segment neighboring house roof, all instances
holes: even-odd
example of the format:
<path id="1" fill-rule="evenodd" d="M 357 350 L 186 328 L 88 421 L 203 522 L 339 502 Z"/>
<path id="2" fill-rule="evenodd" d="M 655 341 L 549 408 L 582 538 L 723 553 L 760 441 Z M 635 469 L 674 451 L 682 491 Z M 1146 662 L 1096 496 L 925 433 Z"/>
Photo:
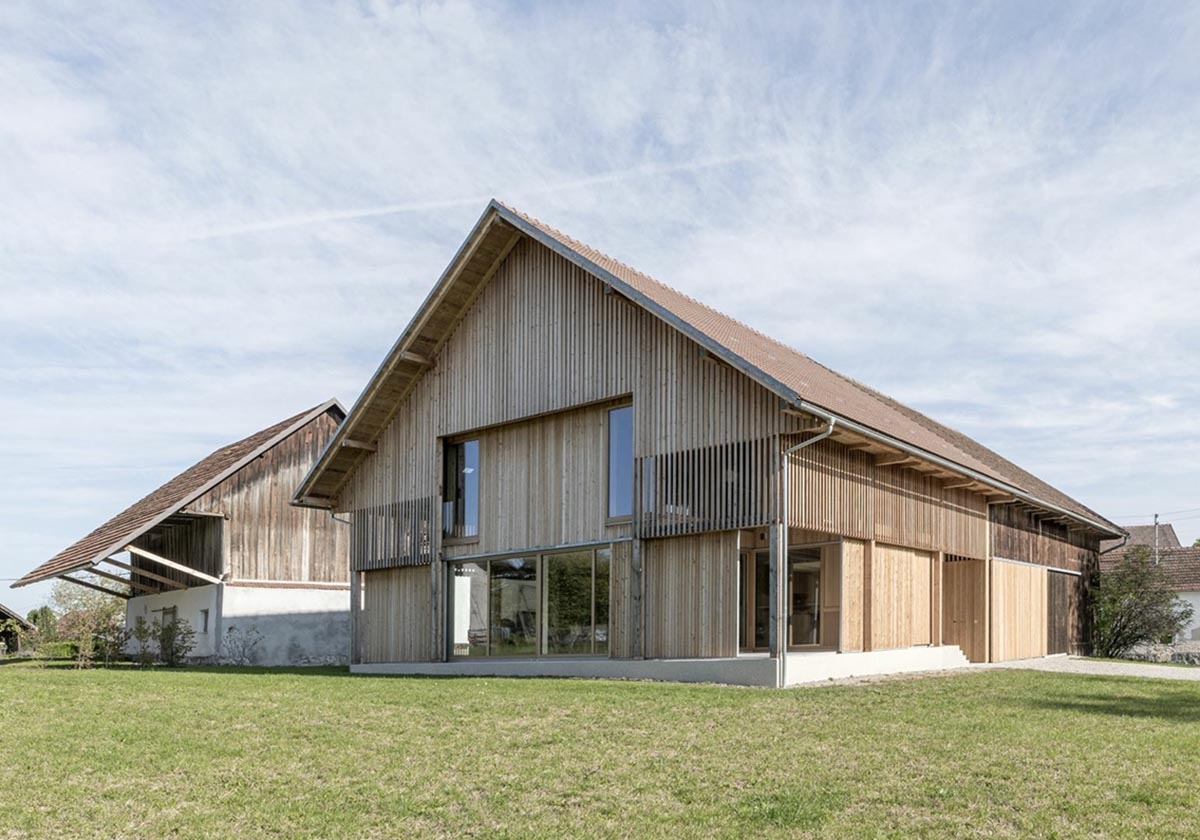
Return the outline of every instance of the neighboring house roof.
<path id="1" fill-rule="evenodd" d="M 1152 547 L 1155 542 L 1155 524 L 1127 526 L 1128 538 L 1124 543 L 1121 539 L 1103 541 L 1101 545 L 1101 551 L 1113 551 L 1122 547 L 1143 545 Z M 1181 548 L 1181 543 L 1172 525 L 1159 522 L 1158 527 L 1158 543 L 1160 548 Z"/>
<path id="2" fill-rule="evenodd" d="M 109 520 L 14 583 L 14 588 L 86 568 L 119 551 L 170 516 L 178 513 L 204 493 L 313 420 L 332 408 L 343 419 L 346 412 L 336 399 L 332 399 L 215 451 Z"/>
<path id="3" fill-rule="evenodd" d="M 1105 534 L 1119 536 L 1122 530 L 1077 501 L 976 442 L 869 387 L 833 371 L 797 351 L 494 199 L 406 330 L 402 334 L 297 492 L 297 501 L 315 506 L 331 506 L 345 481 L 370 450 L 409 391 L 503 259 L 522 235 L 533 239 L 593 275 L 775 393 L 797 409 L 821 411 L 882 440 L 898 442 L 949 463 L 1027 501 L 1067 515 Z"/>
<path id="4" fill-rule="evenodd" d="M 1179 591 L 1200 591 L 1200 548 L 1186 547 L 1163 548 L 1159 548 L 1159 565 L 1168 579 L 1172 589 Z M 1128 546 L 1120 551 L 1113 552 L 1100 556 L 1100 569 L 1102 574 L 1117 566 L 1127 554 L 1128 549 L 1145 546 L 1140 544 Z"/>
<path id="5" fill-rule="evenodd" d="M 0 623 L 10 619 L 15 621 L 27 629 L 32 629 L 33 625 L 17 613 L 3 604 L 0 604 Z"/>

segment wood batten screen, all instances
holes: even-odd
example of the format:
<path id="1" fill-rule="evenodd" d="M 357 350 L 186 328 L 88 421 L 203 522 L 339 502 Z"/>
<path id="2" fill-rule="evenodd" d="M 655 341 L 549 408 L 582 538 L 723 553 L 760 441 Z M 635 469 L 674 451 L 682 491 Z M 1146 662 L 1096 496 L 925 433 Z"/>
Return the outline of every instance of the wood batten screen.
<path id="1" fill-rule="evenodd" d="M 226 524 L 222 518 L 202 516 L 190 517 L 176 515 L 168 519 L 132 542 L 135 547 L 180 563 L 211 577 L 220 577 L 225 570 L 224 535 Z M 130 557 L 131 579 L 134 584 L 158 585 L 164 577 L 175 583 L 189 587 L 197 584 L 196 579 L 184 572 L 157 564 L 135 554 Z"/>
<path id="2" fill-rule="evenodd" d="M 424 499 L 387 503 L 365 510 L 356 511 L 353 515 L 350 554 L 353 571 L 429 564 L 433 556 L 433 531 L 436 499 L 429 497 Z"/>
<path id="3" fill-rule="evenodd" d="M 633 541 L 613 543 L 610 573 L 610 599 L 609 656 L 615 658 L 632 658 L 639 655 L 637 647 L 640 630 L 638 603 L 641 594 L 638 579 L 633 570 Z"/>
<path id="4" fill-rule="evenodd" d="M 991 662 L 1046 656 L 1048 643 L 1048 571 L 1044 568 L 994 559 L 991 564 Z"/>
<path id="5" fill-rule="evenodd" d="M 985 497 L 964 489 L 951 489 L 936 477 L 895 466 L 877 466 L 869 454 L 832 441 L 822 441 L 791 456 L 789 515 L 790 525 L 860 538 L 943 551 L 961 556 L 987 557 L 988 507 Z"/>
<path id="6" fill-rule="evenodd" d="M 865 642 L 865 628 L 864 615 L 867 603 L 865 588 L 865 561 L 866 545 L 863 541 L 850 539 L 842 541 L 841 552 L 841 620 L 839 650 L 843 652 L 863 651 Z"/>
<path id="7" fill-rule="evenodd" d="M 775 440 L 758 439 L 644 457 L 640 461 L 642 513 L 638 520 L 640 537 L 654 537 L 763 526 L 768 521 L 771 493 L 772 463 L 776 456 Z"/>
<path id="8" fill-rule="evenodd" d="M 428 661 L 432 659 L 433 647 L 431 632 L 432 622 L 432 601 L 430 597 L 429 570 L 420 566 L 369 571 L 363 575 L 363 609 L 358 619 L 364 648 L 361 654 L 363 662 L 397 662 Z"/>
<path id="9" fill-rule="evenodd" d="M 645 657 L 650 658 L 708 658 L 737 656 L 738 583 L 737 576 L 738 536 L 736 532 L 721 533 L 648 541 L 645 545 Z"/>
<path id="10" fill-rule="evenodd" d="M 986 561 L 976 559 L 946 556 L 943 570 L 943 645 L 957 645 L 971 662 L 986 662 L 988 657 L 985 631 L 988 614 L 986 578 Z"/>

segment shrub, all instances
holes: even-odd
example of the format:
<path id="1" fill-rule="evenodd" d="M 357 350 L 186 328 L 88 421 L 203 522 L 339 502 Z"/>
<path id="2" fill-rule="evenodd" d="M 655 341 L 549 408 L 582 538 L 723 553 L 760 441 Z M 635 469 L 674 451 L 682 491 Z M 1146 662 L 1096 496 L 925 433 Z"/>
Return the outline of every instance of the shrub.
<path id="1" fill-rule="evenodd" d="M 1093 602 L 1094 649 L 1097 656 L 1121 658 L 1137 645 L 1171 639 L 1191 621 L 1193 610 L 1189 604 L 1178 599 L 1170 587 L 1163 569 L 1152 562 L 1150 550 L 1144 547 L 1136 547 L 1128 552 L 1117 566 L 1102 574 Z"/>
<path id="2" fill-rule="evenodd" d="M 230 625 L 222 642 L 220 660 L 223 664 L 244 665 L 253 665 L 257 657 L 258 648 L 264 637 L 257 629 L 256 625 L 252 625 L 247 629 L 243 630 L 234 625 Z"/>
<path id="3" fill-rule="evenodd" d="M 173 667 L 183 664 L 187 657 L 195 647 L 195 632 L 188 621 L 180 618 L 159 627 L 158 632 L 158 645 L 160 661 L 165 665 Z"/>

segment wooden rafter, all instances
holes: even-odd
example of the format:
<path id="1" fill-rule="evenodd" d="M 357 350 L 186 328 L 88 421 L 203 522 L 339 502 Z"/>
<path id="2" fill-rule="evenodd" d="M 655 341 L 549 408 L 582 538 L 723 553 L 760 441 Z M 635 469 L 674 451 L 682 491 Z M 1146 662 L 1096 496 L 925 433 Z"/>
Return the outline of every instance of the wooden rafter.
<path id="1" fill-rule="evenodd" d="M 914 464 L 918 462 L 917 457 L 902 453 L 876 456 L 875 465 L 880 467 L 893 466 L 902 466 L 910 464 Z"/>
<path id="2" fill-rule="evenodd" d="M 151 594 L 161 594 L 162 590 L 149 585 L 134 581 L 130 579 L 97 569 L 94 567 L 88 571 L 93 575 L 110 580 L 135 589 L 147 592 Z"/>
<path id="3" fill-rule="evenodd" d="M 118 591 L 86 581 L 75 578 L 65 574 L 59 576 L 59 578 L 77 585 L 127 600 L 132 596 L 129 594 Z"/>
<path id="4" fill-rule="evenodd" d="M 203 573 L 184 565 L 132 545 L 126 545 L 123 550 L 137 555 L 151 561 L 215 585 L 222 583 L 220 579 Z"/>
<path id="5" fill-rule="evenodd" d="M 121 562 L 110 557 L 100 561 L 121 568 L 145 578 L 156 581 L 170 588 L 177 589 L 184 589 L 188 587 L 180 582 L 159 574 Z"/>

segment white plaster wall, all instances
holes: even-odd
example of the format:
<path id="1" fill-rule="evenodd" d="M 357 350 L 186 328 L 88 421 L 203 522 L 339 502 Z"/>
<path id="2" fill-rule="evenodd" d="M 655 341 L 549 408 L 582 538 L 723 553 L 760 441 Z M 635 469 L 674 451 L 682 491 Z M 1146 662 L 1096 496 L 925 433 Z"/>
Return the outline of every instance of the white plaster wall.
<path id="1" fill-rule="evenodd" d="M 161 609 L 173 607 L 177 610 L 177 619 L 187 621 L 196 632 L 195 643 L 191 656 L 199 658 L 216 656 L 218 649 L 218 585 L 212 584 L 185 589 L 131 598 L 127 601 L 126 626 L 131 631 L 140 615 L 149 625 L 161 619 Z M 209 631 L 202 634 L 201 611 L 205 609 L 209 610 Z M 138 645 L 136 641 L 131 640 L 126 647 L 126 653 L 136 656 Z"/>
<path id="2" fill-rule="evenodd" d="M 1176 637 L 1176 641 L 1200 641 L 1200 591 L 1183 591 L 1176 593 L 1177 597 L 1193 607 L 1193 617 L 1190 624 Z"/>
<path id="3" fill-rule="evenodd" d="M 349 589 L 279 588 L 239 586 L 225 586 L 224 591 L 220 633 L 226 634 L 231 626 L 243 631 L 255 628 L 263 637 L 254 658 L 255 664 L 271 665 L 343 664 L 349 660 L 350 638 Z"/>

